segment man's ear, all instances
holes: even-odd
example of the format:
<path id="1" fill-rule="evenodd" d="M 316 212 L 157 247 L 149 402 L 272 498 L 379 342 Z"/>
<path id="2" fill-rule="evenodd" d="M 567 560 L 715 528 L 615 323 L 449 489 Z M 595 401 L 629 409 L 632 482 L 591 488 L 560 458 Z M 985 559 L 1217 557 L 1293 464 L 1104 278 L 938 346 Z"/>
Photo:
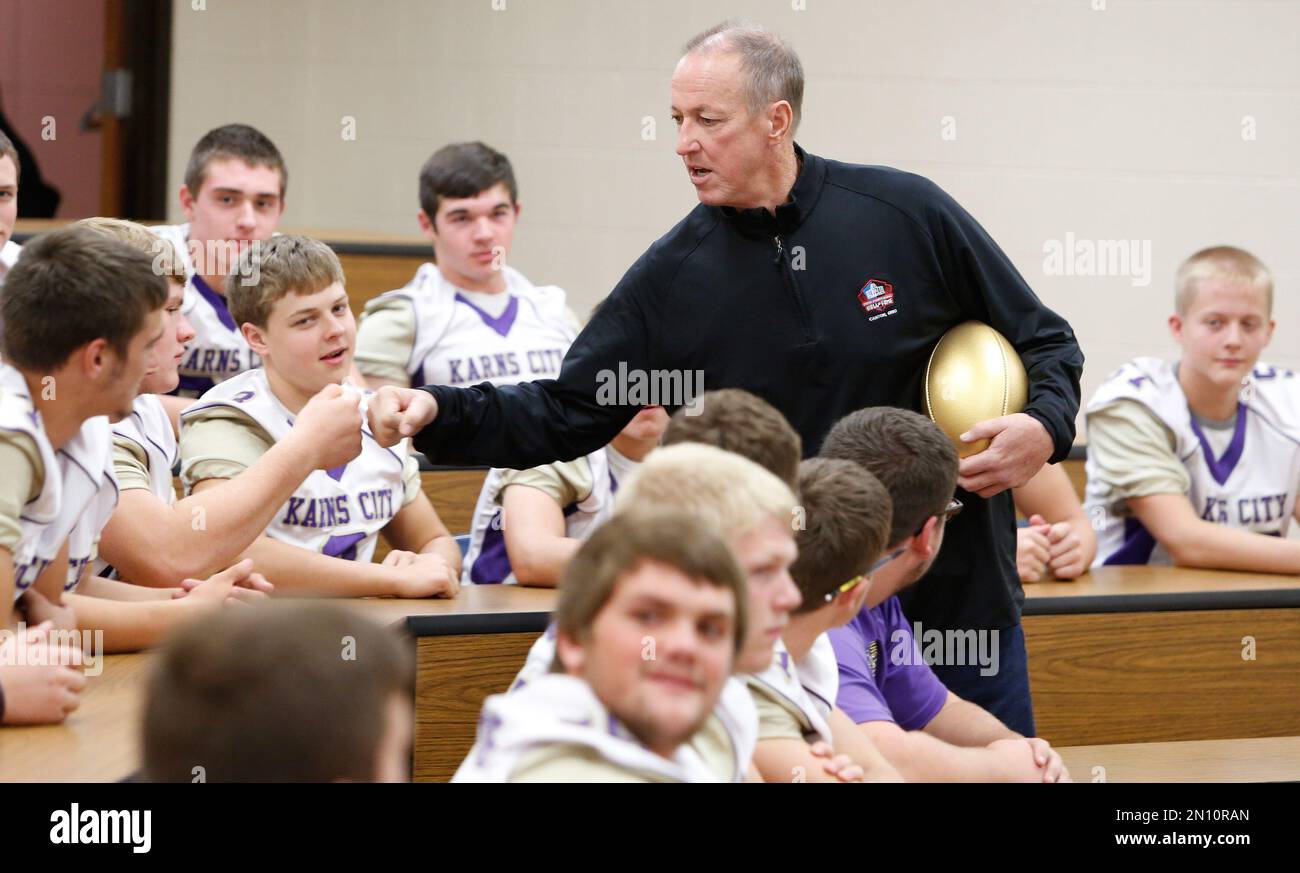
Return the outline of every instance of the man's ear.
<path id="1" fill-rule="evenodd" d="M 432 242 L 437 236 L 433 220 L 422 207 L 417 214 L 418 221 L 422 235 Z"/>
<path id="2" fill-rule="evenodd" d="M 937 516 L 931 516 L 926 521 L 919 534 L 913 537 L 912 549 L 922 560 L 928 560 L 936 554 L 938 541 L 940 520 Z"/>
<path id="3" fill-rule="evenodd" d="M 1168 319 L 1168 324 L 1171 335 L 1175 341 L 1181 343 L 1182 341 L 1183 321 L 1180 315 L 1176 313 L 1170 315 Z"/>
<path id="4" fill-rule="evenodd" d="M 108 371 L 115 356 L 106 339 L 98 338 L 88 343 L 75 353 L 82 373 L 88 379 L 92 381 L 99 381 Z"/>
<path id="5" fill-rule="evenodd" d="M 187 185 L 181 184 L 179 191 L 179 201 L 185 215 L 187 222 L 192 222 L 194 217 L 194 209 L 195 197 L 193 193 L 189 190 Z"/>
<path id="6" fill-rule="evenodd" d="M 565 672 L 570 675 L 582 676 L 585 666 L 585 651 L 581 644 L 564 632 L 558 632 L 557 637 L 557 657 Z"/>
<path id="7" fill-rule="evenodd" d="M 264 328 L 260 328 L 250 322 L 244 322 L 239 328 L 249 346 L 260 358 L 269 358 Z"/>
<path id="8" fill-rule="evenodd" d="M 787 140 L 792 129 L 793 121 L 793 111 L 788 101 L 782 100 L 772 105 L 769 110 L 769 118 L 770 130 L 768 135 L 770 145 L 780 145 Z"/>
<path id="9" fill-rule="evenodd" d="M 514 206 L 514 213 L 516 221 L 520 217 L 522 209 L 522 201 L 515 201 Z"/>

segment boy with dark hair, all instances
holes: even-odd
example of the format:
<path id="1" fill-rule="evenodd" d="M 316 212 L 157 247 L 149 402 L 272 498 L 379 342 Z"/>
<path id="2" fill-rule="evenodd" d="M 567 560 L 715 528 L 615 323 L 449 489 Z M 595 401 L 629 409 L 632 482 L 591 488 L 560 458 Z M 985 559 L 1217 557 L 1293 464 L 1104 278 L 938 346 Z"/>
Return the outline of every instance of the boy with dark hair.
<path id="1" fill-rule="evenodd" d="M 217 383 L 258 365 L 229 309 L 225 288 L 226 276 L 235 270 L 241 254 L 251 243 L 271 238 L 284 210 L 287 172 L 282 155 L 268 137 L 249 125 L 227 124 L 210 130 L 193 146 L 178 197 L 188 223 L 152 228 L 179 248 L 189 277 L 183 311 L 196 333 L 180 366 L 180 383 L 177 393 L 185 397 L 197 397 Z"/>
<path id="2" fill-rule="evenodd" d="M 962 507 L 953 497 L 959 460 L 950 441 L 932 421 L 916 413 L 886 406 L 856 411 L 837 422 L 823 443 L 821 456 L 859 463 L 888 491 L 893 508 L 885 556 L 863 571 L 871 578 L 862 609 L 845 624 L 828 632 L 839 668 L 837 703 L 909 781 L 1069 781 L 1059 755 L 1043 739 L 1026 739 L 982 709 L 947 690 L 923 657 L 898 600 L 898 593 L 924 575 L 940 549 L 946 521 Z M 811 552 L 821 550 L 833 537 L 811 537 L 800 544 Z M 822 560 L 810 553 L 810 567 Z M 841 512 L 838 525 L 851 523 Z M 820 579 L 819 584 L 835 584 L 833 579 Z M 808 527 L 818 524 L 810 512 Z"/>
<path id="3" fill-rule="evenodd" d="M 414 669 L 408 649 L 395 634 L 343 606 L 323 603 L 272 603 L 252 609 L 222 611 L 200 619 L 176 634 L 160 655 L 148 685 L 143 720 L 143 778 L 151 782 L 257 782 L 408 781 L 413 719 L 412 704 Z"/>
<path id="4" fill-rule="evenodd" d="M 512 169 L 507 157 L 479 141 L 446 145 L 431 156 L 420 171 L 418 224 L 434 250 L 434 262 L 423 265 L 406 287 L 389 292 L 367 303 L 358 329 L 356 362 L 370 387 L 419 385 L 427 381 L 452 385 L 467 385 L 487 381 L 501 385 L 556 376 L 578 326 L 565 301 L 565 291 L 555 286 L 536 286 L 507 263 L 521 206 Z"/>
<path id="5" fill-rule="evenodd" d="M 740 389 L 722 389 L 705 392 L 700 399 L 698 414 L 689 414 L 685 406 L 672 415 L 663 439 L 664 446 L 685 442 L 697 442 L 715 446 L 748 458 L 774 474 L 792 488 L 796 487 L 802 453 L 802 440 L 780 411 L 756 395 Z"/>
<path id="6" fill-rule="evenodd" d="M 153 273 L 151 259 L 143 253 L 78 227 L 51 232 L 30 244 L 9 276 L 0 303 L 3 362 L 0 366 L 0 572 L 0 608 L 5 609 L 4 627 L 12 627 L 20 597 L 22 616 L 30 627 L 49 621 L 55 628 L 73 630 L 76 618 L 61 601 L 68 575 L 69 539 L 91 497 L 109 472 L 109 419 L 126 417 L 162 331 L 161 311 L 166 299 L 165 280 Z M 52 689 L 45 681 L 22 684 L 24 694 Z M 26 703 L 10 700 L 7 706 L 27 709 Z M 75 693 L 77 689 L 67 685 L 59 694 Z M 46 675 L 48 681 L 62 682 L 58 675 Z"/>

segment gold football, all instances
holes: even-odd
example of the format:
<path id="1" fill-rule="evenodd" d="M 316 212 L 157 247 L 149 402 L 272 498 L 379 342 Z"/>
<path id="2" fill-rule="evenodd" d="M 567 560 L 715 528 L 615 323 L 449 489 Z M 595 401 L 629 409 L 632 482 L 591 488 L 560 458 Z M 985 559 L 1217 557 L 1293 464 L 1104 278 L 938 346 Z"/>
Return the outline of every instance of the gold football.
<path id="1" fill-rule="evenodd" d="M 987 449 L 988 439 L 963 444 L 958 437 L 978 422 L 1022 411 L 1027 402 L 1028 382 L 1025 368 L 1014 347 L 997 331 L 988 325 L 975 321 L 967 321 L 949 330 L 932 350 L 926 369 L 923 400 L 926 412 L 952 440 L 960 457 L 966 457 Z"/>

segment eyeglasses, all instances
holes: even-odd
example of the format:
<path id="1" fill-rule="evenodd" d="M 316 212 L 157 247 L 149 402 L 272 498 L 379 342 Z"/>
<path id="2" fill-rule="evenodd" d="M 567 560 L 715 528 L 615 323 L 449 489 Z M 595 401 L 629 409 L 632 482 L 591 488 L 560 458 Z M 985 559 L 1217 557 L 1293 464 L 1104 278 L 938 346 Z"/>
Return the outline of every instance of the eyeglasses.
<path id="1" fill-rule="evenodd" d="M 824 597 L 826 603 L 831 603 L 840 595 L 850 590 L 856 586 L 869 576 L 876 568 L 874 565 L 867 573 L 857 575 L 831 592 L 827 593 Z M 896 554 L 901 553 L 901 548 Z"/>
<path id="2" fill-rule="evenodd" d="M 851 589 L 865 578 L 873 574 L 904 553 L 906 546 L 901 546 L 880 558 L 871 565 L 865 573 L 857 576 L 825 595 L 826 602 L 832 602 L 839 595 Z M 959 514 L 963 508 L 963 503 L 954 497 L 939 515 L 940 519 L 945 522 Z M 924 528 L 924 524 L 913 534 L 918 536 Z"/>
<path id="3" fill-rule="evenodd" d="M 870 576 L 883 566 L 907 551 L 907 546 L 900 546 L 877 561 L 868 568 L 865 576 Z M 956 518 L 962 510 L 962 501 L 954 497 L 939 515 L 939 520 L 947 522 L 951 518 Z M 923 521 L 913 537 L 919 537 L 921 531 L 927 528 Z M 841 587 L 839 591 L 845 591 L 849 588 Z"/>

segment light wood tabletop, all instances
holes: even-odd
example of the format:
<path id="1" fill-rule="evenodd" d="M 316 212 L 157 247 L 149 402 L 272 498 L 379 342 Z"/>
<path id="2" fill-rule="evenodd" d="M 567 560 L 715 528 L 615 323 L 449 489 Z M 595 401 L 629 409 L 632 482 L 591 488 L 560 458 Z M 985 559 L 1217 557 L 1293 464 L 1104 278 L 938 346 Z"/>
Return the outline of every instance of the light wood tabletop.
<path id="1" fill-rule="evenodd" d="M 0 782 L 105 782 L 118 781 L 132 774 L 139 765 L 140 712 L 152 656 L 148 654 L 106 655 L 101 676 L 88 676 L 80 705 L 62 724 L 30 727 L 6 727 L 0 730 Z"/>
<path id="2" fill-rule="evenodd" d="M 1064 747 L 1059 750 L 1075 782 L 1233 782 L 1300 781 L 1300 737 L 1285 737 L 1230 739 Z"/>
<path id="3" fill-rule="evenodd" d="M 1261 574 L 1149 565 L 1099 567 L 1076 580 L 1061 582 L 1055 581 L 1024 584 L 1026 600 L 1053 597 L 1093 597 L 1117 595 L 1183 594 L 1250 590 L 1271 591 L 1285 590 L 1300 591 L 1300 576 Z"/>

